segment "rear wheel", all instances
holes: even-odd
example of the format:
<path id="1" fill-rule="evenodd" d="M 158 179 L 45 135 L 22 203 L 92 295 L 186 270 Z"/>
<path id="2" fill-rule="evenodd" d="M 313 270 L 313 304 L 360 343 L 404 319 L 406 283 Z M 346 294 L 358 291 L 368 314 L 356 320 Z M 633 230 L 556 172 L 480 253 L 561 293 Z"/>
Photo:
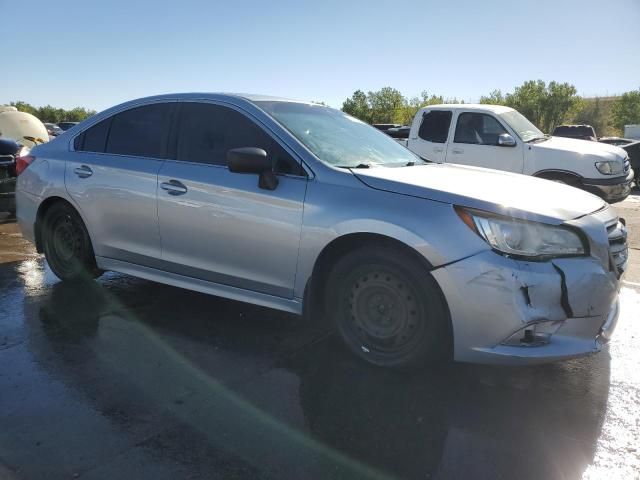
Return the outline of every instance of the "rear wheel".
<path id="1" fill-rule="evenodd" d="M 389 247 L 369 247 L 344 257 L 337 262 L 329 276 L 327 290 L 327 310 L 335 321 L 342 338 L 348 347 L 359 356 L 369 362 L 381 366 L 398 367 L 411 366 L 442 357 L 449 351 L 450 344 L 449 323 L 447 308 L 436 283 L 423 265 Z"/>
<path id="2" fill-rule="evenodd" d="M 76 281 L 93 279 L 100 275 L 101 271 L 97 268 L 94 253 L 88 233 L 84 224 L 78 213 L 71 207 L 62 203 L 55 204 L 47 211 L 43 220 L 43 249 L 48 263 L 52 271 L 61 279 L 67 281 Z"/>

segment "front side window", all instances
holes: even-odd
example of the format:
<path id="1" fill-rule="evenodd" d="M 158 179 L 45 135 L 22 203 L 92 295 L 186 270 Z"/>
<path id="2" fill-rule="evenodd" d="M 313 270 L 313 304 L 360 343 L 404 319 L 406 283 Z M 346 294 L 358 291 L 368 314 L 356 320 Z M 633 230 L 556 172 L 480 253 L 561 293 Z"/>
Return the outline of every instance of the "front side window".
<path id="1" fill-rule="evenodd" d="M 112 117 L 105 149 L 105 153 L 156 158 L 165 158 L 166 133 L 170 118 L 171 104 L 152 104 L 134 108 L 117 114 Z"/>
<path id="2" fill-rule="evenodd" d="M 497 146 L 499 136 L 508 132 L 505 129 L 493 116 L 479 113 L 463 113 L 459 115 L 456 125 L 456 130 L 454 139 L 454 143 L 459 143 Z"/>
<path id="3" fill-rule="evenodd" d="M 264 149 L 272 160 L 275 172 L 283 174 L 304 175 L 304 171 L 296 160 L 290 155 L 258 125 L 242 114 L 230 108 L 211 104 L 186 102 L 182 106 L 178 134 L 177 154 L 176 159 L 184 161 L 221 165 L 227 165 L 226 155 L 228 151 L 235 148 L 250 147 L 255 147 Z"/>
<path id="4" fill-rule="evenodd" d="M 434 143 L 446 143 L 450 127 L 452 115 L 452 111 L 445 111 L 433 110 L 423 114 L 422 122 L 419 129 L 418 136 L 423 140 Z"/>

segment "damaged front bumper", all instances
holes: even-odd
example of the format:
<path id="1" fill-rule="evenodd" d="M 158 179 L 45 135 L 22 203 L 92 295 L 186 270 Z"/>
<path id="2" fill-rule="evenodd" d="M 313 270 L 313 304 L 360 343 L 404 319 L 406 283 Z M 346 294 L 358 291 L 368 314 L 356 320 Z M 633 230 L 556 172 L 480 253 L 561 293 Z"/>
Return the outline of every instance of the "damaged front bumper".
<path id="1" fill-rule="evenodd" d="M 587 355 L 598 351 L 610 337 L 616 325 L 619 313 L 618 293 L 621 280 L 621 272 L 604 267 L 602 259 L 591 257 L 566 258 L 540 262 L 529 262 L 508 258 L 491 251 L 487 251 L 435 270 L 432 273 L 446 297 L 451 314 L 454 338 L 454 360 L 481 363 L 522 364 L 541 363 Z"/>

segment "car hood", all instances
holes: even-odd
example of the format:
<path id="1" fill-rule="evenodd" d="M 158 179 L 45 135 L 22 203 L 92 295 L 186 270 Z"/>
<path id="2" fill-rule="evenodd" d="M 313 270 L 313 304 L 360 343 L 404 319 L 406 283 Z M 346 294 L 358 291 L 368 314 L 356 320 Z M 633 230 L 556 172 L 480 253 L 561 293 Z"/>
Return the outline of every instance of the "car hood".
<path id="1" fill-rule="evenodd" d="M 500 214 L 510 215 L 519 218 L 532 219 L 555 224 L 568 220 L 577 218 L 601 209 L 605 204 L 599 197 L 575 188 L 558 183 L 523 175 L 482 168 L 457 165 L 435 164 L 427 164 L 408 167 L 377 167 L 353 170 L 354 175 L 366 185 L 375 189 L 473 208 Z"/>
<path id="2" fill-rule="evenodd" d="M 624 159 L 627 155 L 625 151 L 620 147 L 594 141 L 574 139 L 562 137 L 552 137 L 545 141 L 537 143 L 532 143 L 528 144 L 532 149 L 541 151 L 550 150 L 557 152 L 565 152 L 573 156 L 577 153 L 584 156 L 598 156 L 605 160 L 615 160 Z"/>

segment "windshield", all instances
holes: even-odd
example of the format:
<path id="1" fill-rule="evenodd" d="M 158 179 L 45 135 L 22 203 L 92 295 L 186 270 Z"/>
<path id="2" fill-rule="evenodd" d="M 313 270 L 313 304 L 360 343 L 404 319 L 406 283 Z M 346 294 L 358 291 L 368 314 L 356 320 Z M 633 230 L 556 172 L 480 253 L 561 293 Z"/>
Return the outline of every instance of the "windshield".
<path id="1" fill-rule="evenodd" d="M 527 142 L 539 138 L 544 138 L 545 136 L 538 128 L 525 117 L 517 111 L 513 110 L 505 113 L 500 114 L 500 116 L 517 134 L 524 142 Z"/>
<path id="2" fill-rule="evenodd" d="M 278 121 L 323 162 L 338 167 L 349 167 L 403 164 L 422 161 L 417 156 L 385 134 L 365 123 L 340 111 L 319 105 L 289 102 L 262 102 L 254 102 Z"/>

